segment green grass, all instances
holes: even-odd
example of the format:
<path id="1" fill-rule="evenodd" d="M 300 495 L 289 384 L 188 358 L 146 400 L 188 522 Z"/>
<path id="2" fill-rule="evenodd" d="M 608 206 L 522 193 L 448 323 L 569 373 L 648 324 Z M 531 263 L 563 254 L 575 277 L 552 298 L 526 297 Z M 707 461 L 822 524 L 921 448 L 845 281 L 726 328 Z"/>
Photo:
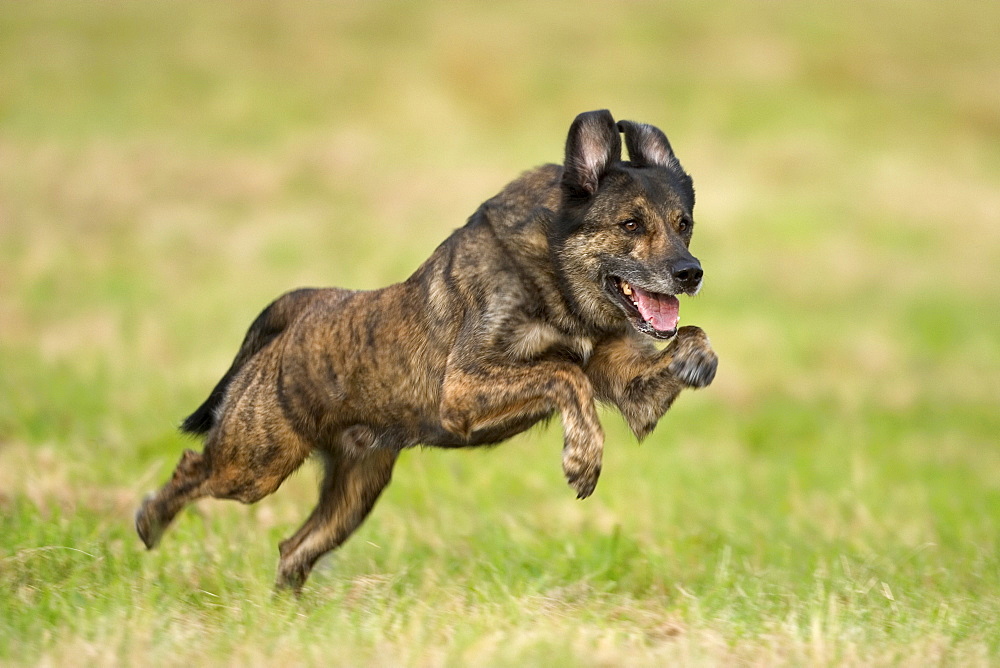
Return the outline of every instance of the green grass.
<path id="1" fill-rule="evenodd" d="M 797 3 L 456 4 L 440 3 L 95 3 L 71 1 L 0 4 L 0 664 L 658 665 L 704 663 L 986 665 L 1000 663 L 1000 189 L 1000 63 L 994 41 L 1000 6 L 969 2 Z M 526 168 L 560 158 L 565 132 L 576 113 L 597 107 L 663 127 L 695 181 L 699 198 L 694 246 L 708 273 L 702 296 L 682 304 L 682 320 L 704 326 L 722 359 L 717 381 L 708 390 L 683 396 L 644 445 L 636 446 L 619 417 L 606 412 L 606 463 L 595 497 L 579 503 L 561 478 L 558 423 L 488 451 L 409 451 L 367 525 L 315 571 L 300 601 L 271 596 L 278 541 L 293 531 L 314 503 L 315 469 L 310 463 L 274 496 L 252 507 L 206 500 L 182 515 L 155 552 L 143 551 L 130 522 L 141 495 L 163 482 L 188 441 L 174 429 L 225 370 L 249 322 L 269 299 L 296 285 L 375 287 L 403 279 L 484 200 Z"/>

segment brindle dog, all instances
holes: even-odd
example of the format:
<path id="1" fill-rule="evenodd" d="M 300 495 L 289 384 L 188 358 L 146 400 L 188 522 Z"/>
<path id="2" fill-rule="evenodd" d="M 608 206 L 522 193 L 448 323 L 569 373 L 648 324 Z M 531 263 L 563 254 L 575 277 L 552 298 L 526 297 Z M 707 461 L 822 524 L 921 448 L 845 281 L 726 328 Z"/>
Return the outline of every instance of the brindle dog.
<path id="1" fill-rule="evenodd" d="M 646 437 L 683 388 L 708 386 L 715 374 L 718 360 L 701 328 L 678 326 L 678 295 L 698 293 L 703 271 L 688 249 L 693 229 L 694 190 L 663 132 L 649 125 L 614 120 L 607 110 L 579 114 L 569 130 L 563 166 L 546 165 L 524 174 L 479 208 L 465 226 L 455 231 L 407 281 L 378 290 L 304 289 L 285 294 L 265 309 L 251 326 L 234 362 L 202 406 L 183 422 L 183 431 L 205 435 L 204 452 L 185 451 L 169 483 L 145 499 L 136 516 L 137 532 L 150 549 L 184 505 L 204 495 L 253 503 L 270 494 L 313 452 L 326 464 L 318 504 L 298 531 L 280 544 L 277 586 L 299 590 L 319 557 L 342 544 L 364 519 L 389 481 L 399 451 L 417 445 L 456 447 L 496 444 L 559 412 L 564 427 L 563 471 L 580 499 L 593 493 L 601 468 L 603 437 L 594 400 L 617 406 L 638 438 Z M 621 160 L 621 133 L 630 159 Z M 670 341 L 661 351 L 653 341 Z"/>

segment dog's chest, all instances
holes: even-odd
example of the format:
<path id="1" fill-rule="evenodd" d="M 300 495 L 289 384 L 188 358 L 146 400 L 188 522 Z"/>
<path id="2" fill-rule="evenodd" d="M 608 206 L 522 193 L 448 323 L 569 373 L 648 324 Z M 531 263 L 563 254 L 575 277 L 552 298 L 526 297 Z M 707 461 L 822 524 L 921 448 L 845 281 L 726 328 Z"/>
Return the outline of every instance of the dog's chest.
<path id="1" fill-rule="evenodd" d="M 521 325 L 515 329 L 509 341 L 508 350 L 510 356 L 519 361 L 528 361 L 555 353 L 564 353 L 584 364 L 589 360 L 594 348 L 593 340 L 587 337 L 570 335 L 545 322 L 533 321 Z"/>

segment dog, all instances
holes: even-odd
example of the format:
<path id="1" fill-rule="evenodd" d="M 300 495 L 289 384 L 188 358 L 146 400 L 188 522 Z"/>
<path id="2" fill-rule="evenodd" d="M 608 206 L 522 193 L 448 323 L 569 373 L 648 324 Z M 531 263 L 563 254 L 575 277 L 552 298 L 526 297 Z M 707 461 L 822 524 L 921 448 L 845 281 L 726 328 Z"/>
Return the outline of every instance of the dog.
<path id="1" fill-rule="evenodd" d="M 486 202 L 405 281 L 379 290 L 299 289 L 277 299 L 254 320 L 231 366 L 201 406 L 182 423 L 183 432 L 204 436 L 204 452 L 185 451 L 169 482 L 144 500 L 136 515 L 136 530 L 148 549 L 155 547 L 169 523 L 186 504 L 205 495 L 251 504 L 270 494 L 314 452 L 325 464 L 317 505 L 301 527 L 281 544 L 276 587 L 299 591 L 319 557 L 341 545 L 367 516 L 389 480 L 399 452 L 416 445 L 452 448 L 496 444 L 558 413 L 563 425 L 562 467 L 568 483 L 582 500 L 593 493 L 601 470 L 603 435 L 594 401 L 615 405 L 639 440 L 650 433 L 682 389 L 709 386 L 717 372 L 717 357 L 700 327 L 678 327 L 679 295 L 696 295 L 703 282 L 703 269 L 690 250 L 695 199 L 692 180 L 680 165 L 665 135 L 652 125 L 615 120 L 607 109 L 580 114 L 569 128 L 563 165 L 549 164 L 527 172 Z M 622 161 L 622 135 L 629 159 Z"/>

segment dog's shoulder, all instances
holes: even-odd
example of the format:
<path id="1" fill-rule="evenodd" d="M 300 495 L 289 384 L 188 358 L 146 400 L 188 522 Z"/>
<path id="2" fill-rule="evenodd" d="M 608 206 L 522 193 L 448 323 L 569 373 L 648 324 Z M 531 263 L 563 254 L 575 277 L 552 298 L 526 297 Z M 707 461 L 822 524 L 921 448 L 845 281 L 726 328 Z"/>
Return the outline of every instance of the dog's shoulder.
<path id="1" fill-rule="evenodd" d="M 513 272 L 529 283 L 546 282 L 545 278 L 552 270 L 548 238 L 552 220 L 560 204 L 560 182 L 563 169 L 560 165 L 549 164 L 530 170 L 511 182 L 499 193 L 482 204 L 470 221 L 470 225 L 482 232 L 482 241 L 487 239 L 497 252 L 493 255 L 500 264 L 492 270 L 500 270 L 501 275 Z"/>
<path id="2" fill-rule="evenodd" d="M 536 207 L 541 206 L 554 209 L 559 205 L 560 191 L 559 187 L 564 167 L 554 164 L 546 164 L 522 173 L 519 177 L 511 182 L 499 193 L 486 203 L 502 208 L 516 216 L 517 210 L 527 214 Z"/>
<path id="3" fill-rule="evenodd" d="M 562 166 L 550 164 L 526 172 L 510 183 L 498 194 L 484 202 L 469 219 L 466 225 L 456 230 L 435 252 L 425 265 L 425 270 L 442 274 L 451 288 L 463 292 L 485 289 L 490 293 L 487 302 L 508 300 L 513 296 L 497 289 L 504 286 L 513 287 L 520 285 L 526 275 L 551 271 L 547 235 L 550 220 L 559 205 L 559 182 L 562 172 Z"/>
<path id="4" fill-rule="evenodd" d="M 437 320 L 452 323 L 458 315 L 485 355 L 487 350 L 503 359 L 522 362 L 555 355 L 583 361 L 591 356 L 593 342 L 581 333 L 560 288 L 549 250 L 549 227 L 560 206 L 562 166 L 544 165 L 523 174 L 479 207 L 466 224 L 451 235 L 412 279 L 423 286 L 421 297 Z"/>
<path id="5" fill-rule="evenodd" d="M 499 193 L 484 203 L 480 210 L 482 221 L 488 223 L 499 238 L 518 238 L 543 232 L 544 221 L 559 207 L 561 194 L 559 185 L 563 169 L 560 165 L 548 164 L 526 172 L 510 183 Z"/>

